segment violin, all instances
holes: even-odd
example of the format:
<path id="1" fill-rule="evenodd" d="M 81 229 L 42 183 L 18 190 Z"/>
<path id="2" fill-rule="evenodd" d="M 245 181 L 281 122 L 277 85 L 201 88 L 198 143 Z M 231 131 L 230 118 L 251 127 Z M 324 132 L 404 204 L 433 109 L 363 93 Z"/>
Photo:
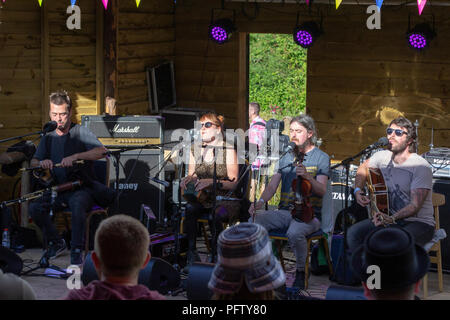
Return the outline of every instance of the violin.
<path id="1" fill-rule="evenodd" d="M 314 217 L 314 210 L 311 204 L 310 198 L 312 195 L 312 187 L 311 182 L 307 180 L 302 178 L 301 176 L 297 176 L 297 178 L 293 180 L 292 185 L 292 190 L 294 193 L 294 204 L 291 213 L 292 217 L 306 223 L 310 222 Z M 305 154 L 301 152 L 296 158 L 296 165 L 300 164 L 303 162 Z"/>

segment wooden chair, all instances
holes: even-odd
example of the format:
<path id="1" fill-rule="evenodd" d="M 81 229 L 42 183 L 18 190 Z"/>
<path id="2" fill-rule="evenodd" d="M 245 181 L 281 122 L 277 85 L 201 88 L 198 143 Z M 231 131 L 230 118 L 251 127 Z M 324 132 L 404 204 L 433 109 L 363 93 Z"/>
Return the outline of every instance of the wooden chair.
<path id="1" fill-rule="evenodd" d="M 309 269 L 309 262 L 311 254 L 312 246 L 312 241 L 320 241 L 323 245 L 330 273 L 330 277 L 333 273 L 333 269 L 330 256 L 329 248 L 328 244 L 327 235 L 321 228 L 319 230 L 311 234 L 306 237 L 307 241 L 307 254 L 305 266 L 305 289 L 309 288 L 308 287 Z M 278 253 L 280 262 L 282 266 L 283 270 L 285 270 L 284 258 L 282 249 L 283 241 L 288 241 L 286 230 L 274 230 L 269 233 L 269 237 L 274 240 Z"/>
<path id="2" fill-rule="evenodd" d="M 85 239 L 85 248 L 84 257 L 86 257 L 89 251 L 90 233 L 90 223 L 92 216 L 97 215 L 101 215 L 105 217 L 103 218 L 108 218 L 107 208 L 103 208 L 99 206 L 94 204 L 90 211 L 86 214 Z M 110 161 L 107 157 L 104 159 L 98 160 L 94 162 L 94 170 L 96 174 L 99 181 L 104 182 L 106 186 L 109 186 L 109 179 Z M 70 233 L 71 227 L 71 218 L 72 212 L 68 210 L 63 210 L 55 214 L 55 218 L 57 229 L 60 230 L 63 228 Z"/>
<path id="3" fill-rule="evenodd" d="M 442 264 L 441 245 L 440 241 L 444 238 L 437 236 L 440 229 L 439 214 L 439 206 L 445 205 L 445 196 L 437 193 L 432 193 L 432 200 L 434 212 L 435 222 L 435 235 L 432 241 L 425 245 L 426 249 L 431 246 L 427 251 L 429 255 L 430 259 L 430 263 L 435 263 L 437 266 L 438 284 L 439 292 L 443 292 L 443 273 Z M 428 274 L 426 274 L 423 279 L 423 294 L 425 300 L 428 296 Z"/>

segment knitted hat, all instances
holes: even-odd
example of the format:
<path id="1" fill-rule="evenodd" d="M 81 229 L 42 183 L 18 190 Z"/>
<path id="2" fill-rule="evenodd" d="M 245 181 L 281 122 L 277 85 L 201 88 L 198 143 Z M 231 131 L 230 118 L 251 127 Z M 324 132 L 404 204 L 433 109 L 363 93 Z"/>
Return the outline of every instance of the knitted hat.
<path id="1" fill-rule="evenodd" d="M 238 292 L 244 282 L 244 280 L 249 291 L 253 293 L 268 291 L 279 287 L 285 284 L 285 274 L 279 262 L 272 253 L 272 246 L 267 232 L 265 228 L 258 224 L 245 222 L 233 226 L 225 230 L 219 235 L 217 248 L 218 254 L 218 261 L 212 273 L 208 286 L 213 292 L 224 294 L 230 294 Z"/>

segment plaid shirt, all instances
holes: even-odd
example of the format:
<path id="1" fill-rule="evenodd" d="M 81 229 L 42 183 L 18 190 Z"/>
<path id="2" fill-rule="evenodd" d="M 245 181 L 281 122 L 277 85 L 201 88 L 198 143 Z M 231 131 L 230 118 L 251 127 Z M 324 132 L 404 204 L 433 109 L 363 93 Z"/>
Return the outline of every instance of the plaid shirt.
<path id="1" fill-rule="evenodd" d="M 261 117 L 257 116 L 251 123 L 250 125 L 249 132 L 248 137 L 249 135 L 249 143 L 256 144 L 260 148 L 264 142 L 266 129 L 265 126 L 266 122 Z M 256 159 L 252 164 L 252 168 L 253 170 L 258 169 L 261 165 L 261 161 L 260 159 Z M 258 121 L 260 123 L 264 123 L 264 125 L 258 124 L 257 125 Z"/>

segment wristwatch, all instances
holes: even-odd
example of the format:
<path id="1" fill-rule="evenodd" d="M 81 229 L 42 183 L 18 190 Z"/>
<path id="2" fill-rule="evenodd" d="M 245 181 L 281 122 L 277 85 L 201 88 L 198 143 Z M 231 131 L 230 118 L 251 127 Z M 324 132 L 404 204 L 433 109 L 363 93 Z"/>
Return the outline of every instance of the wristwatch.
<path id="1" fill-rule="evenodd" d="M 261 198 L 258 200 L 258 204 L 260 202 L 265 203 L 265 200 Z"/>

